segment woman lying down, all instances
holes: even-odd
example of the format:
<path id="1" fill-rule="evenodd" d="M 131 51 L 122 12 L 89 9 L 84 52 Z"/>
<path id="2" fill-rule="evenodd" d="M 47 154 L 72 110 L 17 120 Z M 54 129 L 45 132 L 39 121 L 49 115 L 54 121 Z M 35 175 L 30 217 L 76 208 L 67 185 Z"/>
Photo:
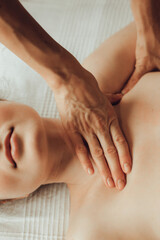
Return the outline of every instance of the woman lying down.
<path id="1" fill-rule="evenodd" d="M 16 165 L 6 160 L 2 157 L 0 172 L 0 199 L 10 199 L 22 197 L 36 190 L 39 186 L 51 183 L 58 183 L 62 182 L 66 183 L 70 191 L 70 219 L 66 240 L 114 240 L 160 240 L 160 130 L 160 72 L 152 72 L 143 77 L 132 90 L 123 97 L 120 103 L 114 106 L 116 112 L 122 129 L 125 135 L 129 145 L 133 163 L 132 172 L 126 177 L 127 184 L 123 190 L 119 191 L 115 188 L 106 188 L 95 166 L 95 172 L 92 176 L 86 175 L 75 155 L 68 146 L 66 137 L 59 119 L 53 119 L 41 118 L 35 110 L 25 105 L 7 101 L 0 102 L 0 120 L 2 143 L 2 148 L 4 148 L 4 143 L 11 135 L 11 145 L 15 138 L 18 145 L 17 151 L 13 151 L 16 161 Z M 128 26 L 107 40 L 94 52 L 84 61 L 83 66 L 94 74 L 103 93 L 109 92 L 114 93 L 120 92 L 134 68 L 135 56 L 136 31 L 134 23 Z M 4 149 L 2 154 L 5 154 Z"/>

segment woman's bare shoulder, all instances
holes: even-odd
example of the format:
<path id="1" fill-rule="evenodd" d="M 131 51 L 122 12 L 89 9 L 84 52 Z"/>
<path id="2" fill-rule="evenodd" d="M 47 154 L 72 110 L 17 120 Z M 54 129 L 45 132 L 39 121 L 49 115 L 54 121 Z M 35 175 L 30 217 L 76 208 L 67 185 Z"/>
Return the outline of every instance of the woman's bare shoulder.
<path id="1" fill-rule="evenodd" d="M 139 101 L 139 103 L 143 104 L 143 106 L 150 107 L 155 110 L 158 110 L 160 106 L 159 107 L 160 101 L 160 72 L 151 72 L 144 75 L 135 86 L 135 87 L 123 97 L 127 99 L 127 101 L 131 101 L 131 100 L 135 102 L 136 105 Z M 159 110 L 158 112 L 155 114 L 158 114 Z M 145 111 L 145 108 L 144 109 Z"/>
<path id="2" fill-rule="evenodd" d="M 117 114 L 122 128 L 128 138 L 128 140 L 137 138 L 146 134 L 143 132 L 147 127 L 148 131 L 152 131 L 160 132 L 160 72 L 151 72 L 144 75 L 139 81 L 122 99 L 119 105 L 115 105 L 115 110 Z"/>

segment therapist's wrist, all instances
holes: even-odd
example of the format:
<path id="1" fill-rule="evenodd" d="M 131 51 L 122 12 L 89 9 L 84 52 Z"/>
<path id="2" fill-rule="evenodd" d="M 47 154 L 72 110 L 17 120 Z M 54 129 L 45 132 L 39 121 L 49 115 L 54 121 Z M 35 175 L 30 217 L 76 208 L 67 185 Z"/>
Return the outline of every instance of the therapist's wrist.
<path id="1" fill-rule="evenodd" d="M 144 28 L 137 29 L 137 42 L 142 43 L 142 46 L 140 47 L 146 48 L 147 52 L 148 51 L 148 47 L 149 48 L 153 50 L 156 48 L 157 53 L 158 55 L 159 47 L 157 50 L 157 43 L 159 46 L 160 42 L 160 28 L 155 25 L 150 25 L 152 26 L 148 26 L 148 28 L 142 29 Z"/>
<path id="2" fill-rule="evenodd" d="M 66 50 L 65 49 L 58 55 L 56 61 L 56 65 L 55 62 L 55 55 L 53 60 L 51 56 L 50 60 L 51 62 L 53 61 L 54 63 L 52 67 L 49 66 L 41 75 L 43 75 L 43 76 L 53 91 L 54 92 L 60 92 L 61 90 L 63 91 L 66 87 L 67 85 L 71 84 L 71 81 L 76 81 L 78 85 L 80 80 L 82 82 L 83 81 L 85 74 L 85 70 L 75 57 Z"/>
<path id="3" fill-rule="evenodd" d="M 150 33 L 152 34 L 153 31 L 154 35 L 160 28 L 160 0 L 146 0 L 140 1 L 142 0 L 131 0 L 131 6 L 135 21 L 137 30 L 138 34 L 139 33 L 145 34 Z"/>

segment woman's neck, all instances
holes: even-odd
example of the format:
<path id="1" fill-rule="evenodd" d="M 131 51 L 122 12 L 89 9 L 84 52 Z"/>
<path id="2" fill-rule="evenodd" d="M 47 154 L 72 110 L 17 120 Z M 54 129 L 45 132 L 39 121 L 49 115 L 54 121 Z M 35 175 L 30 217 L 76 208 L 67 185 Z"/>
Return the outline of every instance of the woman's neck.
<path id="1" fill-rule="evenodd" d="M 68 186 L 83 183 L 88 176 L 87 175 L 84 171 L 81 165 L 79 160 L 77 158 L 73 149 L 69 143 L 68 138 L 65 132 L 61 122 L 59 119 L 56 119 L 42 118 L 46 132 L 48 149 L 48 158 L 46 162 L 47 166 L 46 178 L 44 183 L 43 185 L 51 183 L 59 183 L 63 182 L 67 184 Z"/>

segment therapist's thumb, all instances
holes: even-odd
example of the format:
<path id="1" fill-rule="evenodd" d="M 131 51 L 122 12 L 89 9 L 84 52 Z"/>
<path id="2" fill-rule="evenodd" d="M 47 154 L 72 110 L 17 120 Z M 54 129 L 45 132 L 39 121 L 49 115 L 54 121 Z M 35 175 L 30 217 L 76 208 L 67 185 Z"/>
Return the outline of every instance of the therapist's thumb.
<path id="1" fill-rule="evenodd" d="M 108 93 L 106 94 L 105 94 L 110 102 L 111 102 L 112 105 L 118 104 L 123 96 L 121 93 L 117 93 L 113 94 L 112 93 Z"/>
<path id="2" fill-rule="evenodd" d="M 135 69 L 133 73 L 129 79 L 127 83 L 124 87 L 121 92 L 123 95 L 130 91 L 136 84 L 144 74 L 148 72 L 145 68 L 138 68 L 136 69 Z"/>

